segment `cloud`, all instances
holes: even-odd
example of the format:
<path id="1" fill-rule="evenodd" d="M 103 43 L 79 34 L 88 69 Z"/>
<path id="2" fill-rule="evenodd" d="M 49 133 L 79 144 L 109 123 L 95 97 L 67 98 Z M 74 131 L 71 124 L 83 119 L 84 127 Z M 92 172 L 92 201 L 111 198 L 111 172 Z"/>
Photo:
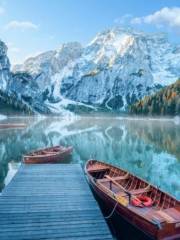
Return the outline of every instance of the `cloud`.
<path id="1" fill-rule="evenodd" d="M 4 8 L 0 6 L 0 15 L 3 15 L 5 13 L 5 9 Z"/>
<path id="2" fill-rule="evenodd" d="M 22 30 L 22 31 L 31 29 L 32 30 L 38 30 L 39 26 L 29 21 L 19 21 L 15 20 L 10 22 L 6 25 L 5 24 L 5 28 L 6 30 L 13 29 L 18 29 Z"/>
<path id="3" fill-rule="evenodd" d="M 130 19 L 132 19 L 133 16 L 130 14 L 126 14 L 118 18 L 114 19 L 114 23 L 120 25 L 124 25 L 128 23 L 129 23 Z"/>
<path id="4" fill-rule="evenodd" d="M 8 52 L 15 53 L 19 53 L 21 51 L 20 48 L 15 47 L 14 44 L 15 43 L 9 42 L 6 43 L 8 48 Z"/>
<path id="5" fill-rule="evenodd" d="M 134 18 L 131 20 L 131 24 L 144 24 L 142 23 L 149 24 L 153 24 L 157 27 L 165 27 L 176 28 L 180 28 L 180 9 L 179 7 L 167 8 L 169 7 L 165 7 L 157 11 L 152 14 L 142 17 L 138 17 Z"/>
<path id="6" fill-rule="evenodd" d="M 143 20 L 142 22 L 142 18 L 138 17 L 134 18 L 132 18 L 130 22 L 132 24 L 142 24 Z"/>

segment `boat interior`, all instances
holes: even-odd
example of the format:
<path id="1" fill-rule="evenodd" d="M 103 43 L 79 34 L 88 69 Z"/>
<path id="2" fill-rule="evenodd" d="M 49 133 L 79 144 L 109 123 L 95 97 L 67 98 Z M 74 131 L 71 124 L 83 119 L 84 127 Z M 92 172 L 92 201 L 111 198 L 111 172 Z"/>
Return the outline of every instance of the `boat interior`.
<path id="1" fill-rule="evenodd" d="M 161 216 L 167 220 L 173 222 L 180 221 L 180 206 L 179 201 L 174 198 L 166 193 L 163 192 L 159 189 L 151 185 L 145 181 L 125 171 L 107 164 L 105 164 L 94 160 L 89 162 L 88 167 L 88 172 L 93 178 L 97 185 L 106 193 L 115 196 L 117 200 L 119 196 L 128 200 L 128 207 L 135 211 L 142 212 L 147 209 L 149 210 L 145 212 L 158 212 Z M 153 204 L 149 207 L 145 207 L 145 209 L 140 208 L 132 206 L 130 199 L 139 196 L 146 196 L 151 199 Z"/>
<path id="2" fill-rule="evenodd" d="M 59 152 L 64 150 L 64 148 L 58 146 L 58 147 L 49 148 L 40 150 L 38 150 L 29 154 L 29 155 L 33 156 L 38 154 L 39 155 L 54 154 L 58 153 Z"/>

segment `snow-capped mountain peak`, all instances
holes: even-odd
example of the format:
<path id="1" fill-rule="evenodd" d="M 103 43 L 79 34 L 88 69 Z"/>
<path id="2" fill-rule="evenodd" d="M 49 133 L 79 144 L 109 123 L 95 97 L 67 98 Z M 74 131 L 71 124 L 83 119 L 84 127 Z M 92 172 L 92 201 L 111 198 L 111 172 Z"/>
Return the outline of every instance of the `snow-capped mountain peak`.
<path id="1" fill-rule="evenodd" d="M 125 29 L 116 27 L 97 34 L 93 40 L 86 46 L 82 47 L 81 44 L 76 42 L 63 44 L 56 50 L 46 52 L 32 58 L 27 59 L 22 65 L 18 65 L 13 68 L 13 72 L 17 78 L 21 72 L 29 74 L 31 81 L 26 81 L 26 86 L 28 97 L 26 95 L 24 99 L 30 99 L 34 103 L 34 98 L 50 109 L 62 107 L 62 102 L 71 103 L 71 109 L 75 102 L 79 106 L 99 107 L 116 110 L 124 110 L 135 101 L 157 90 L 160 86 L 164 86 L 174 82 L 180 75 L 180 46 L 169 43 L 168 39 L 166 34 L 158 33 L 153 34 L 141 32 L 131 29 Z M 24 86 L 18 86 L 18 96 L 24 96 Z M 32 87 L 38 85 L 34 89 L 38 87 L 37 96 L 33 90 L 33 99 L 31 95 Z M 10 87 L 15 91 L 17 82 L 11 81 Z M 25 84 L 23 80 L 22 85 Z"/>

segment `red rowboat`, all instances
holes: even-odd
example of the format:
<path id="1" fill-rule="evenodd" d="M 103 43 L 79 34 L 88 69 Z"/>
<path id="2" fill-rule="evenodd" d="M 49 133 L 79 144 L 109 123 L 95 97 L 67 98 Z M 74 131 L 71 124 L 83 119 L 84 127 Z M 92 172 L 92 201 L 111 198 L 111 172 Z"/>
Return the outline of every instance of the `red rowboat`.
<path id="1" fill-rule="evenodd" d="M 90 160 L 86 163 L 85 170 L 89 183 L 99 198 L 110 212 L 114 209 L 116 213 L 137 228 L 144 232 L 145 234 L 153 239 L 164 240 L 180 239 L 180 202 L 173 197 L 157 188 L 156 187 L 126 171 L 108 164 L 94 160 Z"/>
<path id="2" fill-rule="evenodd" d="M 56 147 L 52 147 L 38 150 L 23 156 L 23 161 L 28 164 L 41 163 L 53 163 L 61 161 L 66 159 L 66 157 L 70 156 L 71 152 L 72 154 L 73 149 L 74 148 L 70 147 L 54 146 Z"/>

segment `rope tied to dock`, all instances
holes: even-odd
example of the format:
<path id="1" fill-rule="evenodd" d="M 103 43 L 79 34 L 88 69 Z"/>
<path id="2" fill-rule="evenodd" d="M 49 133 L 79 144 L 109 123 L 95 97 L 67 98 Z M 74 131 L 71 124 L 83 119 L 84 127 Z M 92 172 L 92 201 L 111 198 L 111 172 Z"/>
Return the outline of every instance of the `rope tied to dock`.
<path id="1" fill-rule="evenodd" d="M 105 219 L 108 219 L 112 217 L 115 211 L 117 206 L 118 206 L 118 201 L 117 201 L 114 207 L 111 212 L 108 216 L 104 216 Z"/>

